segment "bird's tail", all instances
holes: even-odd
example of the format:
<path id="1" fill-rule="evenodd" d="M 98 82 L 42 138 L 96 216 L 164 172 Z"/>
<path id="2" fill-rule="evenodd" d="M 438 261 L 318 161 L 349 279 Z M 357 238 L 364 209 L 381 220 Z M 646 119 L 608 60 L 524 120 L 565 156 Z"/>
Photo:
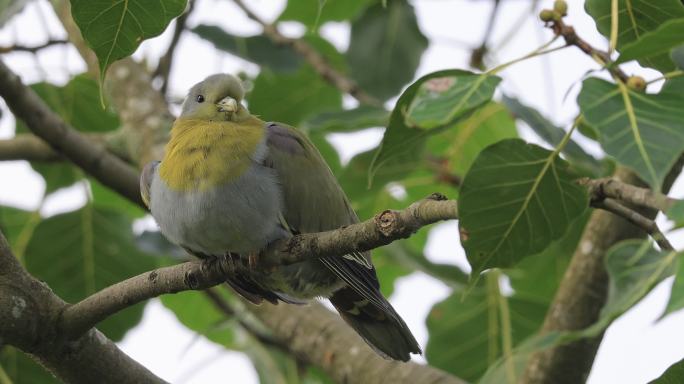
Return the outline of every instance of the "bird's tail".
<path id="1" fill-rule="evenodd" d="M 406 324 L 386 300 L 382 298 L 387 305 L 383 308 L 378 308 L 349 287 L 345 287 L 335 292 L 330 300 L 342 317 L 375 351 L 385 358 L 406 361 L 410 360 L 410 353 L 421 353 L 420 347 Z"/>

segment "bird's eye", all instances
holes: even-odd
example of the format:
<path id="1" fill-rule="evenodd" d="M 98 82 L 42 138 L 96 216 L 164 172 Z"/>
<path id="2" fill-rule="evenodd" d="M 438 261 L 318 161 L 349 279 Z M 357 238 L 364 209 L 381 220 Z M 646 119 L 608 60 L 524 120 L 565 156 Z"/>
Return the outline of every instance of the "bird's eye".
<path id="1" fill-rule="evenodd" d="M 197 95 L 196 100 L 199 103 L 203 103 L 205 100 L 204 96 L 202 95 Z"/>

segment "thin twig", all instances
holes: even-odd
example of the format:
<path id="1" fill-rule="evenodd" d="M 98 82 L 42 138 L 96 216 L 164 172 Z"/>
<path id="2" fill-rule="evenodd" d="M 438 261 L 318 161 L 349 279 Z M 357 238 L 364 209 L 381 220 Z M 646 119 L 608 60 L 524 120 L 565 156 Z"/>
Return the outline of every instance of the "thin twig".
<path id="1" fill-rule="evenodd" d="M 447 200 L 443 195 L 435 194 L 419 201 L 400 211 L 387 210 L 366 221 L 327 232 L 302 234 L 275 242 L 259 258 L 256 266 L 250 267 L 249 262 L 242 259 L 219 258 L 200 261 L 192 261 L 169 267 L 160 268 L 128 279 L 108 287 L 67 308 L 62 315 L 62 325 L 65 333 L 71 337 L 77 337 L 116 312 L 142 301 L 164 294 L 190 290 L 206 289 L 225 282 L 228 277 L 250 269 L 267 270 L 316 258 L 327 257 L 340 257 L 355 251 L 363 252 L 408 237 L 422 227 L 439 221 L 457 218 L 457 205 L 455 200 Z"/>
<path id="2" fill-rule="evenodd" d="M 562 36 L 568 45 L 572 45 L 578 48 L 608 69 L 612 74 L 623 82 L 627 82 L 628 76 L 618 66 L 612 65 L 612 61 L 608 53 L 594 47 L 578 35 L 573 27 L 565 24 L 562 18 L 547 23 L 547 26 L 552 29 L 557 36 Z"/>
<path id="3" fill-rule="evenodd" d="M 242 0 L 232 0 L 246 15 L 246 16 L 259 24 L 263 27 L 264 33 L 270 40 L 276 44 L 289 46 L 305 60 L 326 81 L 341 91 L 350 95 L 357 99 L 361 104 L 376 105 L 381 105 L 382 103 L 364 91 L 352 80 L 333 68 L 325 58 L 308 43 L 300 39 L 294 39 L 286 37 L 279 32 L 277 25 L 266 22 L 253 12 L 250 8 L 246 6 Z"/>
<path id="4" fill-rule="evenodd" d="M 606 178 L 594 179 L 584 178 L 579 180 L 579 184 L 587 187 L 592 201 L 599 201 L 610 198 L 623 202 L 640 206 L 663 212 L 667 212 L 678 200 L 669 197 L 663 194 L 655 192 L 649 189 L 639 187 L 619 181 L 613 178 Z"/>
<path id="5" fill-rule="evenodd" d="M 479 46 L 472 51 L 470 59 L 470 66 L 477 69 L 484 70 L 484 57 L 488 51 L 488 43 L 491 37 L 494 27 L 497 15 L 499 10 L 500 0 L 494 0 L 493 8 L 492 8 L 486 29 L 483 37 L 482 42 Z"/>
<path id="6" fill-rule="evenodd" d="M 58 39 L 51 39 L 46 42 L 37 46 L 33 46 L 13 45 L 4 47 L 0 47 L 0 54 L 12 52 L 24 52 L 35 53 L 45 48 L 55 45 L 64 44 L 68 44 L 69 42 L 68 40 Z"/>
<path id="7" fill-rule="evenodd" d="M 165 54 L 160 59 L 157 67 L 153 74 L 153 78 L 158 76 L 162 79 L 162 84 L 160 88 L 160 93 L 165 95 L 168 87 L 169 76 L 172 65 L 174 54 L 182 33 L 185 29 L 187 20 L 194 8 L 195 0 L 189 0 L 186 11 L 176 19 L 175 25 L 171 41 Z"/>
<path id="8" fill-rule="evenodd" d="M 658 227 L 654 220 L 651 220 L 635 211 L 621 204 L 617 201 L 610 198 L 603 199 L 605 200 L 593 202 L 592 206 L 605 210 L 622 217 L 633 224 L 641 228 L 653 238 L 662 250 L 670 251 L 675 249 L 673 247 Z"/>

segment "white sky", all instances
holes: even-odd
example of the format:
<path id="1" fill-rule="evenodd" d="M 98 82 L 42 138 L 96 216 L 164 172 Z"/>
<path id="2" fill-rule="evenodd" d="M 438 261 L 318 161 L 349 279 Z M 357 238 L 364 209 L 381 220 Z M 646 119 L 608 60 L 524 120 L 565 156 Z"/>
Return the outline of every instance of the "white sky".
<path id="1" fill-rule="evenodd" d="M 134 358 L 163 378 L 174 383 L 257 382 L 256 374 L 245 356 L 226 350 L 193 334 L 178 324 L 174 316 L 155 299 L 146 308 L 144 319 L 119 345 Z M 671 283 L 669 279 L 652 292 L 649 296 L 610 327 L 601 346 L 588 383 L 644 383 L 656 377 L 672 363 L 684 357 L 684 313 L 679 313 L 655 323 L 665 306 Z M 588 70 L 596 68 L 591 60 L 577 50 L 567 49 L 541 59 L 530 60 L 511 67 L 503 73 L 502 89 L 541 111 L 555 122 L 567 126 L 577 114 L 576 98 L 580 80 Z M 416 77 L 439 69 L 467 67 L 469 51 L 463 48 L 477 46 L 482 38 L 492 1 L 441 0 L 416 0 L 411 3 L 416 7 L 420 28 L 430 41 L 430 46 L 424 55 Z M 191 85 L 216 72 L 259 71 L 257 66 L 215 51 L 210 44 L 187 33 L 180 43 L 173 68 L 170 89 L 180 98 Z M 427 335 L 424 320 L 432 304 L 449 295 L 449 289 L 440 282 L 418 272 L 398 281 L 391 301 L 413 331 L 422 347 L 426 345 Z M 65 83 L 71 74 L 81 72 L 85 67 L 73 49 L 54 47 L 42 51 L 35 59 L 29 54 L 7 54 L 1 58 L 27 82 L 44 80 Z M 0 46 L 16 43 L 27 45 L 41 44 L 50 36 L 63 37 L 61 28 L 46 2 L 42 1 L 33 4 L 0 31 Z M 0 203 L 36 210 L 45 186 L 25 162 L 1 162 L 0 167 Z M 258 33 L 260 28 L 247 19 L 229 0 L 199 0 L 189 25 L 203 23 L 219 25 L 236 34 Z M 432 260 L 467 266 L 458 238 L 457 223 L 450 222 L 438 225 L 431 231 L 425 254 Z M 496 51 L 497 64 L 521 56 L 549 40 L 552 34 L 530 18 L 505 48 Z M 373 129 L 350 135 L 335 135 L 331 140 L 341 153 L 344 160 L 380 141 L 382 130 Z M 582 0 L 570 0 L 568 22 L 587 40 L 600 48 L 608 45 L 598 33 L 592 20 L 584 13 Z M 503 1 L 492 40 L 495 45 L 510 33 L 510 27 L 521 14 L 529 11 L 529 1 Z M 83 189 L 77 186 L 62 191 L 44 204 L 42 212 L 46 216 L 73 209 L 84 203 Z M 349 44 L 349 26 L 344 23 L 327 23 L 321 32 L 342 50 Z M 168 44 L 170 33 L 144 43 L 134 56 L 155 61 Z M 285 0 L 253 0 L 249 4 L 267 19 L 274 19 L 284 7 Z M 4 114 L 0 122 L 0 138 L 12 137 L 14 122 L 1 101 Z M 628 64 L 625 69 L 650 79 L 658 76 L 656 72 Z M 285 23 L 283 31 L 295 37 L 305 30 L 297 23 Z M 684 247 L 684 237 L 681 231 L 668 235 L 677 249 Z M 684 197 L 684 183 L 680 179 L 670 195 Z M 526 127 L 520 127 L 524 137 L 533 142 L 540 142 Z M 598 151 L 596 144 L 588 143 L 590 151 Z M 545 0 L 541 4 L 549 8 L 553 1 Z M 667 229 L 667 224 L 660 219 L 660 225 Z"/>

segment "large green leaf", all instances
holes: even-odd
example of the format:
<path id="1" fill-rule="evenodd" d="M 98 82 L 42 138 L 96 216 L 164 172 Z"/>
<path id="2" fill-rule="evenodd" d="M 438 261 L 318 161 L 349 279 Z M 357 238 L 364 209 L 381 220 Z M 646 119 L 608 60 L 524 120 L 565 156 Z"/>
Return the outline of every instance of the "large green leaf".
<path id="1" fill-rule="evenodd" d="M 621 49 L 621 53 L 615 63 L 617 64 L 633 60 L 637 60 L 653 59 L 665 55 L 669 56 L 672 49 L 684 44 L 684 18 L 667 21 L 657 29 L 646 33 L 637 40 L 631 43 L 627 44 Z M 668 66 L 669 69 L 675 69 Z"/>
<path id="2" fill-rule="evenodd" d="M 427 152 L 436 157 L 441 157 L 449 162 L 449 170 L 458 175 L 463 176 L 483 149 L 501 140 L 518 137 L 517 131 L 514 120 L 503 105 L 493 102 L 483 106 L 474 112 L 468 117 L 447 128 L 443 132 L 430 137 L 427 141 L 426 148 Z"/>
<path id="3" fill-rule="evenodd" d="M 98 59 L 100 70 L 100 79 L 103 80 L 107 69 L 112 63 L 133 53 L 143 40 L 156 36 L 162 33 L 173 18 L 181 14 L 185 9 L 188 0 L 71 0 L 71 12 L 74 20 L 78 26 L 84 39 L 95 53 Z"/>
<path id="4" fill-rule="evenodd" d="M 501 100 L 515 116 L 524 122 L 538 135 L 545 141 L 554 147 L 560 144 L 566 132 L 561 128 L 555 125 L 545 118 L 540 112 L 533 108 L 522 104 L 519 100 L 504 95 Z M 601 172 L 601 164 L 594 157 L 590 155 L 580 146 L 574 140 L 570 139 L 561 151 L 566 157 L 571 164 L 575 164 L 583 170 L 593 176 L 599 176 Z"/>
<path id="5" fill-rule="evenodd" d="M 339 91 L 325 82 L 312 70 L 306 66 L 293 73 L 274 73 L 270 71 L 262 71 L 255 80 L 253 90 L 248 96 L 249 108 L 251 112 L 268 121 L 278 121 L 292 125 L 297 125 L 307 117 L 325 110 L 335 110 L 341 108 L 341 95 Z"/>
<path id="6" fill-rule="evenodd" d="M 429 44 L 427 40 L 418 27 L 413 7 L 404 0 L 390 0 L 385 8 L 380 2 L 367 8 L 364 14 L 352 23 L 350 47 L 347 52 L 347 57 L 351 70 L 351 75 L 361 88 L 378 99 L 385 100 L 397 94 L 407 82 L 412 80 L 423 53 Z"/>
<path id="7" fill-rule="evenodd" d="M 675 227 L 679 228 L 684 226 L 684 200 L 680 200 L 676 202 L 665 212 L 670 220 L 674 221 Z"/>
<path id="8" fill-rule="evenodd" d="M 684 306 L 684 262 L 681 260 L 677 260 L 677 267 L 675 275 L 675 279 L 673 285 L 671 289 L 670 297 L 667 304 L 666 308 L 662 316 L 663 317 L 671 313 L 681 310 Z"/>
<path id="9" fill-rule="evenodd" d="M 289 72 L 294 71 L 299 67 L 302 62 L 301 57 L 294 52 L 291 48 L 285 45 L 276 45 L 266 36 L 260 35 L 244 37 L 231 34 L 218 26 L 207 25 L 201 24 L 191 29 L 191 31 L 210 42 L 218 49 L 225 51 L 261 66 L 267 67 L 275 71 L 282 71 Z"/>
<path id="10" fill-rule="evenodd" d="M 502 355 L 502 317 L 500 300 L 508 300 L 508 305 L 511 324 L 511 338 L 515 345 L 536 331 L 543 321 L 547 305 L 533 300 L 522 299 L 515 297 L 501 298 L 497 282 L 487 281 L 487 286 L 472 292 L 463 299 L 462 292 L 456 292 L 432 308 L 426 321 L 429 333 L 429 338 L 426 350 L 426 358 L 430 364 L 454 374 L 464 380 L 473 381 L 480 377 L 491 363 Z"/>
<path id="11" fill-rule="evenodd" d="M 142 273 L 155 267 L 155 262 L 153 258 L 139 251 L 135 244 L 131 226 L 133 221 L 120 213 L 87 205 L 80 210 L 51 217 L 42 221 L 36 228 L 26 250 L 25 260 L 28 271 L 41 280 L 45 281 L 58 296 L 71 303 L 81 300 L 97 291 L 130 277 Z M 113 340 L 120 340 L 127 330 L 139 322 L 145 304 L 138 304 L 120 312 L 99 324 L 98 328 Z"/>
<path id="12" fill-rule="evenodd" d="M 578 99 L 578 103 L 585 118 L 599 133 L 599 140 L 604 150 L 619 162 L 633 169 L 655 190 L 659 190 L 666 175 L 684 150 L 684 79 L 680 78 L 670 80 L 658 95 L 646 94 L 631 90 L 627 86 L 618 85 L 599 79 L 591 78 L 584 81 Z"/>
<path id="13" fill-rule="evenodd" d="M 373 179 L 381 167 L 392 168 L 404 172 L 420 157 L 425 140 L 431 135 L 438 133 L 471 113 L 491 99 L 495 89 L 501 79 L 499 77 L 459 70 L 446 70 L 432 73 L 422 77 L 412 84 L 402 93 L 393 110 L 380 147 L 376 152 L 369 171 L 369 179 Z"/>
<path id="14" fill-rule="evenodd" d="M 650 31 L 656 30 L 663 24 L 670 20 L 684 17 L 684 6 L 680 0 L 618 0 L 618 36 L 617 47 L 620 51 L 625 45 L 637 40 Z M 586 11 L 595 19 L 598 29 L 604 36 L 609 37 L 611 28 L 611 1 L 603 0 L 587 0 L 585 4 Z M 669 71 L 674 69 L 674 64 L 668 54 L 663 54 L 646 58 L 638 61 L 643 65 L 649 66 L 662 71 Z"/>
<path id="15" fill-rule="evenodd" d="M 555 153 L 517 139 L 507 139 L 499 142 L 483 150 L 464 179 L 459 200 L 459 206 L 461 241 L 475 276 L 484 269 L 494 267 L 509 267 L 526 257 L 541 251 L 563 235 L 576 218 L 582 214 L 588 205 L 586 191 L 574 182 L 574 177 L 567 171 L 567 163 Z"/>
<path id="16" fill-rule="evenodd" d="M 26 244 L 30 238 L 34 228 L 41 219 L 39 212 L 31 212 L 16 208 L 5 206 L 0 206 L 0 230 L 8 241 L 15 256 L 21 259 L 21 255 Z"/>
<path id="17" fill-rule="evenodd" d="M 684 358 L 676 363 L 667 368 L 665 372 L 655 380 L 649 382 L 649 384 L 679 384 L 684 382 Z"/>
<path id="18" fill-rule="evenodd" d="M 278 17 L 280 21 L 298 21 L 304 24 L 309 28 L 314 30 L 327 21 L 338 21 L 351 20 L 355 18 L 365 6 L 371 2 L 370 0 L 290 0 L 282 14 Z"/>
<path id="19" fill-rule="evenodd" d="M 22 383 L 39 384 L 59 384 L 61 382 L 48 372 L 40 365 L 28 356 L 16 348 L 9 346 L 2 346 L 0 349 L 0 383 L 8 383 L 3 380 L 3 372 L 12 380 L 7 384 L 18 384 Z"/>
<path id="20" fill-rule="evenodd" d="M 305 131 L 310 133 L 319 132 L 325 133 L 342 132 L 352 132 L 371 127 L 375 127 L 386 126 L 389 116 L 389 112 L 383 108 L 372 106 L 362 105 L 356 108 L 348 110 L 323 112 L 319 114 L 315 115 L 303 122 L 301 128 Z"/>

